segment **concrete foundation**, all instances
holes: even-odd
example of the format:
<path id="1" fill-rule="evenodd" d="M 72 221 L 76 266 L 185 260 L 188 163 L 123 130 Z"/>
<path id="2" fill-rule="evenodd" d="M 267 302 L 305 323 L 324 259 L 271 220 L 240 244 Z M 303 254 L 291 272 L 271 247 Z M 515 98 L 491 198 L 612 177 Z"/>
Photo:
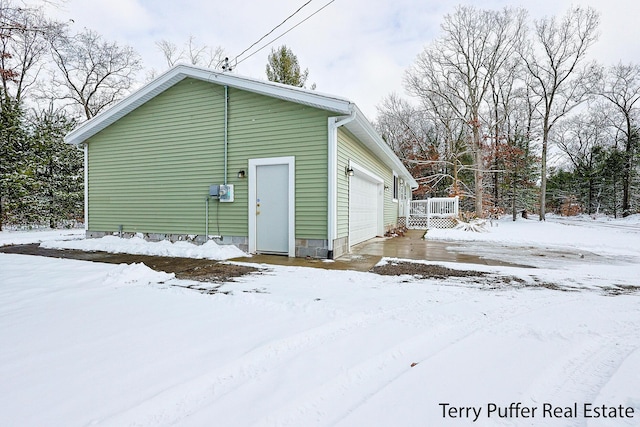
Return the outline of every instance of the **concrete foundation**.
<path id="1" fill-rule="evenodd" d="M 348 237 L 342 237 L 344 238 L 339 238 L 334 240 L 333 243 L 333 257 L 334 259 L 339 257 L 347 253 L 348 253 L 349 248 L 348 247 Z"/>
<path id="2" fill-rule="evenodd" d="M 142 237 L 145 241 L 156 242 L 167 240 L 171 242 L 186 241 L 194 244 L 201 245 L 205 243 L 209 240 L 212 240 L 218 244 L 223 245 L 231 244 L 237 246 L 241 251 L 248 252 L 248 238 L 245 236 L 223 236 L 220 238 L 207 239 L 207 236 L 201 235 L 172 234 L 156 233 L 113 232 L 94 231 L 86 231 L 86 238 L 99 238 L 112 235 L 124 238 Z"/>
<path id="3" fill-rule="evenodd" d="M 312 258 L 321 258 L 326 259 L 328 256 L 328 240 L 316 239 L 295 239 L 295 257 Z"/>
<path id="4" fill-rule="evenodd" d="M 198 245 L 206 243 L 208 239 L 203 235 L 166 234 L 160 233 L 109 232 L 101 231 L 86 231 L 86 238 L 99 238 L 110 235 L 114 235 L 124 238 L 141 237 L 146 240 L 154 242 L 166 240 L 173 242 L 182 241 L 187 241 Z M 296 257 L 307 258 L 316 258 L 325 259 L 329 256 L 328 245 L 328 241 L 320 239 L 295 239 L 296 249 L 295 251 Z M 221 245 L 233 245 L 247 253 L 249 248 L 247 236 L 222 236 L 210 239 Z"/>

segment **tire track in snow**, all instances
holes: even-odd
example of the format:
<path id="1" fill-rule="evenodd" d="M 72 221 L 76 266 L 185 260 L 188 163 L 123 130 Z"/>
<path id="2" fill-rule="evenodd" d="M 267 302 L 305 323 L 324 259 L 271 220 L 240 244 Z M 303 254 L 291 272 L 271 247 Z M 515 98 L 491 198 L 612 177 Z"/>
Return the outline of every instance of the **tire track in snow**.
<path id="1" fill-rule="evenodd" d="M 263 376 L 280 369 L 284 363 L 315 347 L 327 345 L 346 336 L 387 321 L 398 321 L 399 315 L 412 312 L 419 313 L 426 307 L 433 307 L 433 301 L 417 301 L 381 311 L 351 315 L 345 319 L 336 320 L 276 341 L 272 341 L 249 352 L 240 358 L 212 372 L 202 374 L 192 380 L 170 387 L 154 396 L 148 397 L 128 409 L 109 418 L 95 421 L 101 425 L 133 425 L 140 426 L 180 424 L 191 416 L 214 405 L 219 400 L 241 390 Z M 406 354 L 410 354 L 412 360 L 423 362 L 479 331 L 518 316 L 553 305 L 553 293 L 546 292 L 533 299 L 527 299 L 525 304 L 510 304 L 479 312 L 474 316 L 460 317 L 432 327 L 428 331 L 391 346 L 388 350 L 366 359 L 318 387 L 312 389 L 286 407 L 275 411 L 263 418 L 257 425 L 315 425 L 326 420 L 328 413 L 333 420 L 329 425 L 339 421 L 410 370 L 405 360 L 399 361 Z M 469 298 L 468 294 L 461 294 L 442 304 L 453 304 Z M 429 350 L 424 352 L 425 342 L 429 343 Z M 418 313 L 418 321 L 424 322 Z M 362 389 L 370 391 L 363 394 Z"/>
<path id="2" fill-rule="evenodd" d="M 192 380 L 170 387 L 154 396 L 148 397 L 120 413 L 106 419 L 94 420 L 94 424 L 119 426 L 126 425 L 146 426 L 157 425 L 174 425 L 224 396 L 230 394 L 244 385 L 276 369 L 286 361 L 299 355 L 302 351 L 329 343 L 358 330 L 372 326 L 410 308 L 405 305 L 400 307 L 369 313 L 361 313 L 352 315 L 345 319 L 336 320 L 278 340 L 270 341 L 266 344 L 253 349 L 238 359 L 213 372 L 202 374 Z"/>
<path id="3" fill-rule="evenodd" d="M 275 411 L 257 422 L 254 426 L 290 426 L 335 425 L 398 379 L 409 372 L 411 368 L 405 355 L 411 356 L 411 360 L 422 363 L 460 343 L 477 332 L 520 316 L 529 314 L 540 309 L 547 309 L 551 306 L 568 304 L 574 300 L 555 301 L 552 294 L 547 294 L 543 297 L 539 297 L 525 305 L 512 304 L 506 307 L 502 306 L 484 312 L 471 318 L 458 318 L 455 322 L 436 326 L 427 332 L 415 335 L 397 344 L 386 351 L 366 359 L 313 390 L 307 392 L 285 407 Z"/>
<path id="4" fill-rule="evenodd" d="M 627 232 L 632 232 L 636 233 L 640 232 L 640 225 L 634 224 L 619 224 L 605 223 L 597 221 L 566 220 L 554 218 L 548 218 L 547 221 L 561 224 L 571 226 L 584 226 L 592 228 L 603 228 L 618 229 Z"/>
<path id="5" fill-rule="evenodd" d="M 628 357 L 640 347 L 640 336 L 633 325 L 624 325 L 622 333 L 618 333 L 615 337 L 605 336 L 599 336 L 595 339 L 591 340 L 569 354 L 563 359 L 548 369 L 545 375 L 533 384 L 529 391 L 530 399 L 540 405 L 546 402 L 556 406 L 566 406 L 578 401 L 579 412 L 581 403 L 599 403 L 594 401 L 598 396 L 603 387 L 608 383 Z M 581 411 L 577 418 L 567 419 L 565 425 L 578 427 L 587 425 L 587 420 L 583 418 Z"/>

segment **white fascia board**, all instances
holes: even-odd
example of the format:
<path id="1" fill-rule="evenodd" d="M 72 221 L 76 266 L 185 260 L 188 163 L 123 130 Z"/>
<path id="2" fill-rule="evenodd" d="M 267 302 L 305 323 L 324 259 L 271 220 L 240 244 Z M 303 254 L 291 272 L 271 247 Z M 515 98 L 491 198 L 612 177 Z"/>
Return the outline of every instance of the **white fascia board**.
<path id="1" fill-rule="evenodd" d="M 243 77 L 228 73 L 222 73 L 199 67 L 183 65 L 177 65 L 140 89 L 116 104 L 70 132 L 65 138 L 66 143 L 78 145 L 135 109 L 187 77 L 223 85 L 322 109 L 341 114 L 346 114 L 350 113 L 351 102 L 346 99 L 276 83 Z"/>
<path id="2" fill-rule="evenodd" d="M 377 132 L 359 109 L 354 105 L 357 110 L 356 119 L 352 122 L 344 125 L 364 143 L 388 166 L 397 172 L 399 176 L 403 177 L 412 189 L 418 188 L 418 184 L 400 160 Z"/>
<path id="3" fill-rule="evenodd" d="M 78 145 L 135 109 L 185 78 L 177 68 L 172 68 L 153 81 L 147 84 L 135 92 L 76 128 L 67 134 L 64 139 L 66 143 Z"/>
<path id="4" fill-rule="evenodd" d="M 287 85 L 256 79 L 240 76 L 230 73 L 221 73 L 197 67 L 184 66 L 188 72 L 190 77 L 252 92 L 268 96 L 316 107 L 321 109 L 347 115 L 350 111 L 351 102 L 347 99 L 334 96 Z"/>
<path id="5" fill-rule="evenodd" d="M 88 179 L 89 175 L 88 164 L 88 146 L 86 143 L 83 148 L 84 184 L 84 224 L 85 232 L 89 230 L 89 186 Z"/>

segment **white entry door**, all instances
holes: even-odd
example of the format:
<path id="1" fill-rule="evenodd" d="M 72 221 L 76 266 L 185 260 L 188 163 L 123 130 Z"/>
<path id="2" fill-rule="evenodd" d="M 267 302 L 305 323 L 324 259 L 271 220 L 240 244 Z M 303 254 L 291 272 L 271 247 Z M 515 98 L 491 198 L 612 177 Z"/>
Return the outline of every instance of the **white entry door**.
<path id="1" fill-rule="evenodd" d="M 356 170 L 354 176 L 350 177 L 349 198 L 349 244 L 353 245 L 375 237 L 380 234 L 380 225 L 382 221 L 382 214 L 381 210 L 382 202 L 382 184 L 375 179 Z"/>
<path id="2" fill-rule="evenodd" d="M 282 158 L 250 159 L 249 164 L 249 248 L 250 252 L 295 256 L 294 222 L 295 224 L 294 171 L 294 157 L 284 157 Z"/>
<path id="3" fill-rule="evenodd" d="M 262 165 L 256 167 L 256 251 L 262 253 L 273 253 L 288 254 L 288 165 L 284 164 L 277 165 Z"/>

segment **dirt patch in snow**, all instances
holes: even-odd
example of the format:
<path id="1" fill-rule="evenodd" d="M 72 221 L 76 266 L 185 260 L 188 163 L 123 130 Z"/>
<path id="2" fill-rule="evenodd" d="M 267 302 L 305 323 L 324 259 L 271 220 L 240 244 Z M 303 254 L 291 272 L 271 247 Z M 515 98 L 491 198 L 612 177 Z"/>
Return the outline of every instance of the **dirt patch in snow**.
<path id="1" fill-rule="evenodd" d="M 390 262 L 385 264 L 376 266 L 370 270 L 371 272 L 382 275 L 389 275 L 393 276 L 404 275 L 410 275 L 421 278 L 430 278 L 443 279 L 451 277 L 484 277 L 488 273 L 471 270 L 462 270 L 452 269 L 438 265 L 404 262 Z"/>
<path id="2" fill-rule="evenodd" d="M 82 260 L 118 264 L 143 263 L 154 270 L 174 273 L 176 278 L 197 282 L 179 286 L 205 293 L 229 293 L 219 289 L 222 284 L 234 281 L 238 278 L 251 274 L 260 274 L 264 269 L 211 260 L 109 253 L 101 252 L 88 252 L 76 250 L 61 250 L 40 248 L 38 244 L 0 246 L 0 252 Z M 417 279 L 458 279 L 462 282 L 478 285 L 486 289 L 523 288 L 542 288 L 556 291 L 576 292 L 584 289 L 544 281 L 532 276 L 530 281 L 519 277 L 494 274 L 480 271 L 454 269 L 435 264 L 426 264 L 401 261 L 394 261 L 373 267 L 370 272 L 381 275 L 396 276 L 407 275 Z M 640 286 L 620 284 L 596 288 L 606 295 L 612 296 L 640 294 Z M 266 290 L 256 289 L 254 290 L 243 290 L 243 292 L 265 292 Z"/>
<path id="3" fill-rule="evenodd" d="M 439 265 L 433 264 L 426 264 L 398 261 L 388 263 L 374 267 L 370 271 L 377 274 L 394 276 L 405 275 L 409 275 L 419 279 L 438 279 L 443 280 L 453 278 L 458 278 L 467 283 L 473 283 L 491 289 L 498 289 L 507 287 L 514 288 L 522 288 L 526 287 L 539 288 L 544 288 L 559 291 L 575 291 L 578 289 L 560 286 L 553 283 L 541 281 L 534 277 L 532 282 L 515 276 L 501 275 L 472 270 L 463 270 L 453 269 Z"/>
<path id="4" fill-rule="evenodd" d="M 218 283 L 228 282 L 245 275 L 259 273 L 259 268 L 229 264 L 212 260 L 155 256 L 124 254 L 114 254 L 96 251 L 63 250 L 42 248 L 37 244 L 6 246 L 0 248 L 0 252 L 82 260 L 115 264 L 124 264 L 143 263 L 153 270 L 176 274 L 176 278 L 201 282 Z"/>
<path id="5" fill-rule="evenodd" d="M 249 274 L 256 273 L 261 270 L 253 267 L 236 265 L 216 262 L 209 262 L 211 263 L 190 266 L 185 269 L 178 269 L 175 272 L 176 278 L 181 279 L 193 280 L 201 282 L 211 282 L 220 283 L 232 281 L 236 278 Z M 156 269 L 155 265 L 149 267 Z"/>
<path id="6" fill-rule="evenodd" d="M 617 284 L 611 286 L 601 287 L 605 295 L 611 296 L 628 295 L 633 294 L 640 293 L 640 286 L 630 285 Z"/>

